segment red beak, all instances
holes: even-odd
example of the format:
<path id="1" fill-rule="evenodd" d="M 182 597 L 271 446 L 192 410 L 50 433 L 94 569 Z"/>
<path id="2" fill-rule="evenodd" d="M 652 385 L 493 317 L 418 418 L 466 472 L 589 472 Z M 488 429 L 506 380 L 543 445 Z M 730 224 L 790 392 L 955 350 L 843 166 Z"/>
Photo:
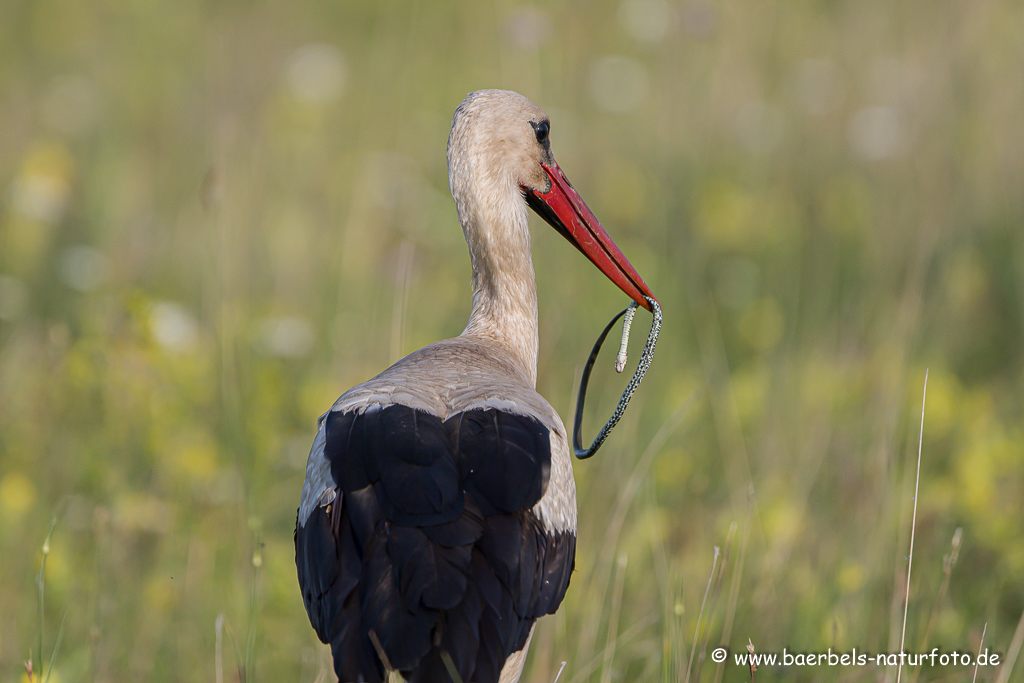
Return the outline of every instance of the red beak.
<path id="1" fill-rule="evenodd" d="M 550 164 L 540 163 L 550 180 L 550 187 L 546 193 L 528 189 L 524 192 L 529 206 L 579 250 L 625 293 L 641 306 L 650 311 L 652 306 L 643 297 L 656 298 L 630 263 L 568 180 L 556 162 L 552 159 Z"/>

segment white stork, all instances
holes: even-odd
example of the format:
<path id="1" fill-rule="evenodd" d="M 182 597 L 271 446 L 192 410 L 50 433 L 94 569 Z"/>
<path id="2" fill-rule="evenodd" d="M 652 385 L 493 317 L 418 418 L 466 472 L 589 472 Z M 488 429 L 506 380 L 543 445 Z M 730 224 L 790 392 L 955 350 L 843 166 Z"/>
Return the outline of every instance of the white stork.
<path id="1" fill-rule="evenodd" d="M 538 339 L 537 301 L 527 216 L 528 204 L 635 301 L 650 310 L 644 296 L 654 297 L 558 167 L 550 149 L 548 116 L 523 96 L 509 91 L 487 90 L 470 94 L 455 111 L 448 146 L 449 181 L 472 261 L 473 305 L 468 325 L 460 336 L 431 344 L 401 359 L 376 377 L 345 392 L 320 419 L 306 469 L 295 535 L 297 571 L 305 606 L 318 637 L 332 648 L 335 671 L 341 681 L 384 682 L 396 673 L 411 682 L 451 681 L 451 666 L 463 683 L 513 683 L 519 679 L 536 619 L 558 609 L 573 571 L 577 520 L 576 495 L 565 428 L 556 411 L 536 390 Z"/>

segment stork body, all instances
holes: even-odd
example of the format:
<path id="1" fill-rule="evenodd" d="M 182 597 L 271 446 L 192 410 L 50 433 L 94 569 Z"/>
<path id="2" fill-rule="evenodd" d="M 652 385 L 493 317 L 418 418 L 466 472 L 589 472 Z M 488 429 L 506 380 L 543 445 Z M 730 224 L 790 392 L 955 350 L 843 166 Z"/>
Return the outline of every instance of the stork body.
<path id="1" fill-rule="evenodd" d="M 321 419 L 308 462 L 296 527 L 296 563 L 305 606 L 319 638 L 332 646 L 335 670 L 341 681 L 383 682 L 395 671 L 408 681 L 450 682 L 450 666 L 464 683 L 517 682 L 536 620 L 559 608 L 574 565 L 577 514 L 575 487 L 565 429 L 556 411 L 535 390 L 538 340 L 536 291 L 527 220 L 527 202 L 641 305 L 650 292 L 561 173 L 550 152 L 547 116 L 522 96 L 502 90 L 471 93 L 455 113 L 448 151 L 450 183 L 472 258 L 474 293 L 470 322 L 460 337 L 434 343 L 405 357 L 374 378 L 345 392 Z"/>

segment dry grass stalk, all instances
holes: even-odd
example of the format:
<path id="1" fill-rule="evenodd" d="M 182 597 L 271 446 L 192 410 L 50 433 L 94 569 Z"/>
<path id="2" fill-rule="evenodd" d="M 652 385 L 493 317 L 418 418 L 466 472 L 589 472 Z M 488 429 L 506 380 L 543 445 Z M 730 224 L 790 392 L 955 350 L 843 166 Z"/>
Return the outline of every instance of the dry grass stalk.
<path id="1" fill-rule="evenodd" d="M 925 402 L 927 390 L 928 369 L 926 369 L 924 381 L 919 438 L 913 506 L 910 542 L 910 548 L 908 558 L 907 574 L 903 620 L 900 644 L 900 653 L 904 651 L 907 614 L 909 603 L 910 584 L 914 542 L 916 526 L 916 519 L 920 474 L 920 468 L 923 437 Z M 897 671 L 897 683 L 901 680 L 902 669 L 902 656 Z"/>
<path id="2" fill-rule="evenodd" d="M 715 574 L 720 554 L 720 548 L 714 545 L 714 555 L 713 562 L 702 601 L 695 629 L 686 675 L 684 680 L 688 683 L 690 679 L 691 672 L 696 650 L 697 641 L 700 633 L 701 623 L 707 600 Z"/>
<path id="3" fill-rule="evenodd" d="M 708 610 L 709 622 L 716 611 L 718 600 L 721 594 L 721 589 L 723 578 L 728 566 L 732 546 L 738 526 L 736 522 L 732 522 L 728 533 L 725 546 L 712 589 L 710 606 Z M 695 677 L 697 681 L 701 680 L 701 670 L 706 657 L 707 647 L 710 635 L 710 628 L 706 628 L 702 640 Z"/>
<path id="4" fill-rule="evenodd" d="M 740 586 L 745 564 L 746 555 L 749 539 L 753 506 L 754 490 L 752 485 L 748 487 L 747 508 L 747 513 L 744 523 L 743 537 L 740 548 L 740 555 L 737 570 L 733 573 L 730 588 L 729 600 L 719 644 L 723 647 L 727 647 L 730 640 L 738 602 Z M 725 661 L 718 663 L 715 678 L 715 683 L 720 683 L 724 675 Z"/>
<path id="5" fill-rule="evenodd" d="M 950 552 L 943 559 L 943 579 L 930 615 L 923 639 L 919 648 L 920 653 L 927 651 L 930 640 L 930 636 L 936 624 L 941 605 L 949 586 L 952 570 L 957 563 L 963 535 L 962 527 L 957 527 L 952 538 Z M 916 683 L 922 668 L 919 664 L 915 670 L 914 679 Z"/>
<path id="6" fill-rule="evenodd" d="M 978 653 L 978 657 L 976 658 L 974 670 L 972 679 L 972 683 L 976 682 L 978 667 L 979 660 L 980 658 L 985 636 L 987 629 L 987 621 L 983 628 L 983 630 L 979 644 Z"/>

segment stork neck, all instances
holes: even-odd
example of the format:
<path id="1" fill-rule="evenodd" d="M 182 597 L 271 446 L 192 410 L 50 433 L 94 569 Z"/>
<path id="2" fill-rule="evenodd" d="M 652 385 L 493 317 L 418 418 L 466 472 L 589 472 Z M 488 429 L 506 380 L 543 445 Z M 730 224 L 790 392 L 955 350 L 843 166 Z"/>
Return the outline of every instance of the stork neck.
<path id="1" fill-rule="evenodd" d="M 483 338 L 503 349 L 531 387 L 536 386 L 538 345 L 537 296 L 525 202 L 516 188 L 514 199 L 497 215 L 479 210 L 460 217 L 469 245 L 473 269 L 473 304 L 469 322 L 463 334 Z"/>

